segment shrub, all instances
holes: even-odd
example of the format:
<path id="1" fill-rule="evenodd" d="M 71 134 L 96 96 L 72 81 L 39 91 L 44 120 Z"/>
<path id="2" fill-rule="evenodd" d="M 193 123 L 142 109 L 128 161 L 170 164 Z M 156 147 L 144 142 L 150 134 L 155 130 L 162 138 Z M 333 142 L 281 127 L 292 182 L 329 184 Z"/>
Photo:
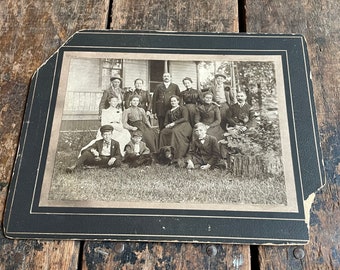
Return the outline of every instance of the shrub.
<path id="1" fill-rule="evenodd" d="M 86 130 L 84 131 L 73 131 L 61 132 L 59 136 L 58 147 L 58 151 L 64 151 L 68 152 L 73 151 L 78 151 L 96 137 L 96 131 Z"/>

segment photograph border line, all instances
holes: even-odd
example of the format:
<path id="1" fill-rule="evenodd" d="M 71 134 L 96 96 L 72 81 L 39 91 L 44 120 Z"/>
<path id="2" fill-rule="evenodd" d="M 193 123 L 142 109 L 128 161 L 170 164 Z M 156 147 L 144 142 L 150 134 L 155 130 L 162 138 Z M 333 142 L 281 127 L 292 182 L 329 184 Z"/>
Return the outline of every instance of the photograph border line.
<path id="1" fill-rule="evenodd" d="M 151 60 L 148 56 L 140 53 L 132 52 L 127 53 L 121 52 L 115 52 L 77 51 L 65 51 L 61 60 L 60 81 L 66 70 L 61 68 L 67 64 L 70 64 L 70 60 L 74 57 L 79 58 L 80 55 L 86 58 L 92 59 L 93 58 L 97 59 L 106 58 L 110 55 L 120 58 L 126 56 L 124 59 L 145 60 Z M 208 210 L 209 204 L 204 207 L 202 206 L 206 204 L 198 204 L 203 208 L 195 207 L 190 208 L 186 207 L 180 207 L 175 203 L 169 203 L 167 208 L 165 203 L 163 207 L 155 207 L 154 204 L 148 204 L 144 207 L 128 206 L 118 206 L 119 202 L 108 202 L 106 207 L 114 209 L 130 208 L 135 209 L 160 209 L 195 210 Z M 179 54 L 153 54 L 152 59 L 160 59 L 159 55 L 163 57 L 161 59 L 183 61 L 195 60 L 193 59 L 205 60 L 205 58 L 211 59 L 211 57 L 216 58 L 220 57 L 222 54 L 217 54 L 211 55 L 202 53 L 200 54 L 185 54 L 186 59 L 179 59 Z M 221 207 L 216 210 L 224 211 L 243 211 L 238 207 L 248 207 L 248 212 L 263 212 L 257 208 L 261 207 L 268 208 L 268 205 L 257 205 L 253 207 L 251 204 L 241 205 L 243 204 L 236 204 L 232 208 L 238 208 L 235 210 L 230 207 Z M 289 200 L 287 205 L 283 207 L 281 211 L 278 211 L 276 205 L 269 205 L 273 208 L 272 211 L 285 213 L 284 212 L 295 213 L 299 211 L 298 209 L 296 193 L 296 189 L 294 187 L 294 198 L 294 206 L 288 204 L 292 202 Z M 224 56 L 231 59 L 239 57 L 241 61 L 245 61 L 244 58 L 249 59 L 246 61 L 257 61 L 253 59 L 264 57 L 263 56 L 254 54 L 244 55 L 242 50 L 238 50 L 239 55 L 223 55 Z M 281 97 L 286 105 L 284 76 L 283 66 L 278 65 L 280 74 L 277 74 L 276 79 L 282 79 L 281 86 L 283 92 Z M 275 50 L 281 54 L 266 55 L 270 60 L 276 62 L 272 59 L 278 58 L 281 59 L 281 64 L 283 60 L 281 53 L 285 55 L 286 60 L 288 60 L 287 50 Z M 42 193 L 39 206 L 46 207 L 56 207 L 51 203 L 45 203 L 45 201 L 51 201 L 46 198 L 47 194 Z M 290 141 L 289 134 L 288 121 L 287 116 L 279 115 L 279 119 L 284 118 L 283 124 L 287 124 L 288 132 L 286 139 Z M 293 182 L 292 184 L 296 185 L 295 180 L 288 178 L 288 180 Z M 84 203 L 84 206 L 77 206 L 85 209 L 88 204 Z M 288 145 L 288 152 L 291 153 L 290 142 Z M 286 195 L 289 187 L 286 184 Z M 285 107 L 284 111 L 287 115 L 288 111 Z M 299 167 L 300 181 L 301 183 L 301 176 L 300 169 Z M 289 82 L 290 94 L 291 92 L 291 86 Z M 56 126 L 53 122 L 52 129 Z M 289 64 L 287 61 L 287 68 L 289 69 Z M 289 167 L 293 170 L 293 164 Z M 296 139 L 296 130 L 294 130 L 295 137 Z M 252 50 L 252 52 L 257 52 L 257 50 Z M 72 205 L 67 205 L 70 207 L 75 207 Z M 136 204 L 135 202 L 131 202 L 131 204 Z M 189 203 L 185 205 L 194 205 Z M 140 58 L 136 58 L 137 54 Z M 266 211 L 271 212 L 267 208 Z M 93 50 L 93 47 L 88 48 Z M 292 159 L 288 162 L 291 163 Z M 42 183 L 43 187 L 45 182 Z M 135 49 L 139 49 L 137 46 Z M 266 50 L 267 53 L 270 50 Z M 93 57 L 94 54 L 97 57 Z M 68 63 L 65 63 L 66 59 Z M 58 90 L 60 90 L 60 84 Z M 64 90 L 66 94 L 66 89 Z M 55 120 L 55 115 L 53 120 Z M 115 206 L 111 205 L 115 204 Z"/>

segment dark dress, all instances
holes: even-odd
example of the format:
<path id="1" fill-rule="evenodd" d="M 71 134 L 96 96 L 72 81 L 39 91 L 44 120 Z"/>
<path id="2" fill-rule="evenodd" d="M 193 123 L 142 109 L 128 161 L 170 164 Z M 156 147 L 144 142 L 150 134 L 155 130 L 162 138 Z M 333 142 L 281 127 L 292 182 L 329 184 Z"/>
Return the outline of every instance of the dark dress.
<path id="1" fill-rule="evenodd" d="M 171 96 L 175 95 L 180 96 L 180 90 L 177 84 L 172 83 L 171 82 L 167 89 L 165 85 L 163 82 L 155 87 L 152 100 L 152 113 L 156 114 L 157 116 L 160 130 L 164 128 L 164 124 L 166 112 L 171 109 L 170 98 Z"/>
<path id="2" fill-rule="evenodd" d="M 209 126 L 207 133 L 209 135 L 216 137 L 217 140 L 221 140 L 223 137 L 224 132 L 220 125 L 221 119 L 220 111 L 217 105 L 213 104 L 205 104 L 197 106 L 195 118 L 195 123 L 201 122 Z"/>
<path id="3" fill-rule="evenodd" d="M 195 122 L 196 107 L 202 103 L 202 99 L 200 94 L 201 93 L 196 90 L 192 88 L 188 89 L 184 90 L 186 91 L 181 92 L 181 96 L 182 104 L 188 109 L 189 117 L 189 122 L 192 127 L 194 126 Z"/>
<path id="4" fill-rule="evenodd" d="M 130 132 L 133 131 L 133 127 L 136 127 L 142 132 L 143 136 L 143 140 L 152 153 L 154 153 L 158 151 L 158 135 L 157 131 L 152 128 L 150 123 L 145 113 L 144 109 L 137 107 L 131 107 L 123 111 L 123 127 L 129 130 Z"/>
<path id="5" fill-rule="evenodd" d="M 151 101 L 151 96 L 149 91 L 135 89 L 134 91 L 129 91 L 125 93 L 124 98 L 124 105 L 125 109 L 129 108 L 131 106 L 130 103 L 131 100 L 133 96 L 139 96 L 140 98 L 140 102 L 138 106 L 139 107 L 143 108 L 146 112 L 149 111 L 151 111 L 152 106 Z"/>
<path id="6" fill-rule="evenodd" d="M 188 111 L 186 107 L 180 106 L 173 110 L 169 110 L 166 115 L 165 120 L 165 125 L 172 123 L 176 124 L 171 128 L 165 128 L 161 130 L 160 135 L 160 148 L 164 146 L 174 146 L 174 158 L 176 159 L 181 158 L 185 156 L 188 150 L 192 133 L 192 128 L 188 121 Z"/>
<path id="7" fill-rule="evenodd" d="M 219 103 L 219 108 L 221 116 L 221 121 L 220 125 L 223 130 L 227 129 L 226 128 L 227 120 L 227 116 L 229 111 L 229 107 L 236 102 L 236 99 L 234 94 L 228 86 L 226 87 L 222 86 L 223 93 L 220 93 L 220 98 L 218 95 L 218 87 L 219 86 L 215 85 L 208 90 L 213 93 L 213 101 L 215 101 L 218 105 Z M 223 100 L 222 102 L 220 99 L 221 97 Z"/>

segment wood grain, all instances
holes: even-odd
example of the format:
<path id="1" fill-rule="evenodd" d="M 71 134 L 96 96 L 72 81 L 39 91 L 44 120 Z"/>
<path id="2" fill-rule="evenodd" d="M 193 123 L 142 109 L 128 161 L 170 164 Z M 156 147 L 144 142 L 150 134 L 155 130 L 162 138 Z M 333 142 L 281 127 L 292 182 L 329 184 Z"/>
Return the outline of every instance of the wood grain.
<path id="1" fill-rule="evenodd" d="M 202 32 L 238 32 L 238 4 L 237 0 L 218 0 L 214 1 L 204 0 L 190 0 L 184 1 L 176 0 L 172 1 L 166 0 L 143 0 L 139 1 L 129 0 L 118 0 L 113 2 L 111 29 L 147 30 L 179 31 Z"/>
<path id="2" fill-rule="evenodd" d="M 307 1 L 273 1 L 261 0 L 256 2 L 247 1 L 246 27 L 248 32 L 292 33 L 300 33 L 306 36 L 310 58 L 318 125 L 320 130 L 321 145 L 324 157 L 327 179 L 328 183 L 323 189 L 317 192 L 315 200 L 311 210 L 310 236 L 310 243 L 304 247 L 305 257 L 297 262 L 292 252 L 294 248 L 276 247 L 260 247 L 259 252 L 260 269 L 340 269 L 339 239 L 340 229 L 338 225 L 340 220 L 339 209 L 339 188 L 340 134 L 339 120 L 340 116 L 339 90 L 340 78 L 339 72 L 340 66 L 339 60 L 340 52 L 340 21 L 339 17 L 340 5 L 338 1 L 317 0 Z"/>
<path id="3" fill-rule="evenodd" d="M 47 241 L 29 240 L 25 241 L 21 240 L 12 240 L 5 238 L 1 234 L 0 239 L 0 269 L 57 269 L 55 270 L 64 269 L 76 269 L 78 264 L 79 254 L 79 242 L 73 241 Z"/>
<path id="4" fill-rule="evenodd" d="M 295 247 L 275 247 L 267 246 L 259 248 L 259 261 L 261 269 L 339 269 L 339 210 L 340 136 L 339 121 L 340 117 L 339 88 L 340 77 L 339 72 L 340 23 L 339 18 L 340 4 L 337 0 L 283 1 L 260 0 L 255 2 L 247 0 L 246 28 L 248 32 L 269 32 L 273 33 L 292 32 L 301 33 L 306 36 L 311 62 L 318 121 L 319 125 L 328 183 L 326 187 L 318 192 L 311 213 L 311 242 L 303 248 L 306 257 L 299 259 L 294 257 Z M 106 28 L 109 0 L 95 1 L 18 1 L 10 0 L 0 6 L 1 25 L 0 54 L 2 65 L 0 76 L 0 207 L 2 212 L 12 170 L 30 77 L 37 68 L 76 30 L 90 28 Z M 206 251 L 207 244 L 125 243 L 123 252 L 115 250 L 116 243 L 108 242 L 86 242 L 83 257 L 83 269 L 181 269 L 229 269 L 234 267 L 233 260 L 242 254 L 245 259 L 241 269 L 250 269 L 249 246 L 217 245 L 217 255 L 209 256 Z M 146 0 L 137 1 L 127 0 L 113 0 L 111 29 L 232 32 L 238 31 L 237 0 L 190 0 L 186 1 Z M 76 269 L 79 250 L 79 242 L 67 241 L 13 241 L 0 236 L 0 269 Z"/>
<path id="5" fill-rule="evenodd" d="M 167 243 L 139 243 L 87 242 L 84 248 L 85 254 L 83 261 L 83 269 L 122 269 L 126 270 L 139 269 L 178 269 L 189 270 L 193 269 L 197 270 L 202 269 L 236 269 L 237 264 L 243 267 L 240 269 L 250 269 L 250 255 L 248 246 L 234 245 L 221 245 L 195 244 Z M 213 252 L 209 253 L 210 249 Z"/>
<path id="6" fill-rule="evenodd" d="M 0 51 L 1 60 L 0 81 L 0 200 L 0 211 L 3 212 L 4 205 L 18 142 L 18 138 L 22 120 L 30 78 L 38 67 L 71 35 L 77 30 L 87 28 L 105 28 L 108 9 L 108 0 L 98 1 L 35 1 L 29 0 L 27 1 L 7 1 L 2 3 L 0 8 L 1 26 Z M 15 241 L 4 238 L 1 233 L 0 240 L 0 269 L 77 269 L 79 249 L 79 242 L 69 241 Z"/>

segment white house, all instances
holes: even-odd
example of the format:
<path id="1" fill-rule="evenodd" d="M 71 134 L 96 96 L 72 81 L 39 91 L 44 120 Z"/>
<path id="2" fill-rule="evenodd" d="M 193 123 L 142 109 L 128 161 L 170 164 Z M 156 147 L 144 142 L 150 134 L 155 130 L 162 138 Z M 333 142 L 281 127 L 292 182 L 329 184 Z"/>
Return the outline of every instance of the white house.
<path id="1" fill-rule="evenodd" d="M 153 60 L 109 59 L 87 58 L 73 58 L 70 63 L 66 93 L 61 128 L 62 131 L 75 130 L 86 130 L 97 129 L 99 125 L 98 112 L 99 104 L 103 90 L 109 87 L 110 79 L 111 75 L 119 74 L 122 78 L 122 88 L 134 88 L 134 79 L 139 78 L 144 79 L 144 88 L 150 90 L 151 94 L 156 85 L 162 82 L 162 76 L 164 72 L 168 72 L 172 74 L 172 81 L 180 87 L 181 91 L 185 89 L 182 82 L 184 77 L 190 77 L 193 81 L 193 86 L 199 88 L 198 62 L 190 61 L 175 61 Z"/>

